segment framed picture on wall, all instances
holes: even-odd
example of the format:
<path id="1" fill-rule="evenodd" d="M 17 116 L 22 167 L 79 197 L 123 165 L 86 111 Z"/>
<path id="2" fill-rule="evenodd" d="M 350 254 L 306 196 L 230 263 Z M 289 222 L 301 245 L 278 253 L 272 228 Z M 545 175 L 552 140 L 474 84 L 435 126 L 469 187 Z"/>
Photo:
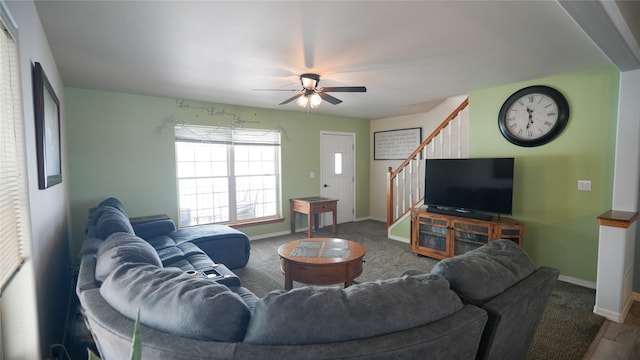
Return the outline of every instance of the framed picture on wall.
<path id="1" fill-rule="evenodd" d="M 33 68 L 34 107 L 36 138 L 37 155 L 38 177 L 39 189 L 45 189 L 62 182 L 61 153 L 60 130 L 60 103 L 40 63 L 35 62 Z"/>
<path id="2" fill-rule="evenodd" d="M 422 128 L 408 128 L 406 129 L 401 129 L 384 131 L 374 132 L 374 160 L 404 160 L 419 146 L 422 140 Z"/>

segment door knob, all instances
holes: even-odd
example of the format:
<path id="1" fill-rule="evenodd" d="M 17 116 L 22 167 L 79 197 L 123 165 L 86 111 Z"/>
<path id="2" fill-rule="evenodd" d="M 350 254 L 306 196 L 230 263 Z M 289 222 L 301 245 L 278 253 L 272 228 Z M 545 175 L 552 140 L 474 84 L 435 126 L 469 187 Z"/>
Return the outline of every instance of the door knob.
<path id="1" fill-rule="evenodd" d="M 328 187 L 330 186 L 326 184 L 323 185 L 325 188 Z"/>

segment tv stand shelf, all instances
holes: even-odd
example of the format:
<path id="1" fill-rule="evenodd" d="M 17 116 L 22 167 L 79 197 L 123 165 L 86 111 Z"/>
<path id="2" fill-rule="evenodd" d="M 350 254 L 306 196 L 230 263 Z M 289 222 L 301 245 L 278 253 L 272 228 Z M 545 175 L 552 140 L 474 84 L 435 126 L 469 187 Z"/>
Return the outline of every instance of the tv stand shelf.
<path id="1" fill-rule="evenodd" d="M 413 253 L 438 259 L 442 259 L 459 255 L 493 241 L 500 239 L 510 239 L 522 247 L 523 237 L 523 223 L 509 218 L 492 218 L 484 220 L 429 212 L 424 208 L 412 209 L 411 218 L 411 233 L 410 248 Z"/>

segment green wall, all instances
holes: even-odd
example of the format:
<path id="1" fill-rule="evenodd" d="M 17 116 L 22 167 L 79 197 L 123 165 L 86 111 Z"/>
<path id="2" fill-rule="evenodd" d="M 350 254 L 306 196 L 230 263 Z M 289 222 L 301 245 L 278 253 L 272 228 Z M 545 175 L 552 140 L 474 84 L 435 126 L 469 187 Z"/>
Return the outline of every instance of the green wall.
<path id="1" fill-rule="evenodd" d="M 525 222 L 525 248 L 537 264 L 556 267 L 562 275 L 592 282 L 596 281 L 598 229 L 596 217 L 611 208 L 619 73 L 614 67 L 607 67 L 470 92 L 470 153 L 472 157 L 516 157 L 513 216 Z M 310 180 L 309 171 L 320 173 L 320 131 L 356 132 L 356 177 L 358 182 L 356 192 L 356 218 L 369 216 L 369 122 L 365 120 L 334 117 L 296 112 L 261 109 L 187 101 L 188 108 L 179 108 L 175 99 L 71 88 L 65 88 L 69 167 L 69 182 L 72 218 L 72 251 L 76 254 L 80 246 L 88 208 L 107 196 L 115 196 L 122 199 L 131 216 L 159 213 L 166 213 L 177 219 L 177 199 L 173 137 L 173 124 L 180 122 L 223 126 L 232 124 L 255 128 L 282 129 L 283 215 L 288 218 L 288 198 L 316 195 L 320 190 L 319 176 Z M 505 99 L 514 92 L 528 85 L 548 85 L 560 90 L 568 99 L 571 109 L 569 122 L 563 133 L 549 144 L 532 148 L 517 147 L 505 140 L 498 130 L 497 114 Z M 286 220 L 282 223 L 242 228 L 249 236 L 287 231 L 290 223 Z M 577 180 L 592 180 L 592 192 L 577 192 Z M 206 109 L 212 107 L 216 113 L 224 110 L 225 114 L 210 115 Z M 232 114 L 238 114 L 242 123 L 236 123 Z"/>
<path id="2" fill-rule="evenodd" d="M 72 230 L 71 252 L 76 255 L 84 239 L 83 234 L 88 209 L 106 197 L 115 196 L 122 200 L 130 216 L 166 213 L 176 221 L 178 210 L 175 171 L 174 124 L 181 123 L 220 126 L 235 126 L 281 130 L 282 153 L 282 210 L 286 221 L 279 223 L 241 228 L 249 236 L 287 231 L 289 227 L 289 198 L 318 195 L 320 190 L 320 176 L 310 179 L 309 172 L 320 174 L 320 131 L 356 133 L 356 218 L 367 217 L 369 213 L 369 124 L 368 120 L 327 116 L 297 112 L 251 108 L 190 101 L 183 102 L 186 107 L 178 107 L 176 99 L 72 88 L 65 88 L 65 95 L 69 167 L 69 172 L 64 181 L 69 181 Z"/>
<path id="3" fill-rule="evenodd" d="M 583 72 L 545 78 L 472 92 L 470 96 L 470 157 L 515 157 L 513 217 L 525 222 L 525 248 L 537 264 L 556 267 L 562 275 L 592 282 L 596 282 L 597 264 L 598 225 L 596 217 L 611 208 L 612 200 L 619 72 L 615 68 L 607 67 Z M 570 104 L 570 118 L 567 126 L 558 138 L 545 145 L 529 148 L 515 146 L 502 137 L 497 124 L 497 115 L 504 101 L 514 92 L 529 85 L 546 85 L 556 88 L 564 94 Z M 577 191 L 578 179 L 592 181 L 592 192 Z"/>

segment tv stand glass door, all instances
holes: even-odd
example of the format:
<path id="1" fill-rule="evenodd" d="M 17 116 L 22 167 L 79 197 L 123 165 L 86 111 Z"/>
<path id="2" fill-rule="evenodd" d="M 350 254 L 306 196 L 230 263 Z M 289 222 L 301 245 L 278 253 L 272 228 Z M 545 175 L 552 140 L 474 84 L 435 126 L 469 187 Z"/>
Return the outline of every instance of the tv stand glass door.
<path id="1" fill-rule="evenodd" d="M 410 248 L 413 253 L 438 259 L 442 259 L 462 254 L 495 240 L 502 239 L 509 239 L 521 246 L 523 239 L 523 223 L 512 219 L 502 218 L 487 220 L 472 219 L 428 212 L 423 209 L 413 209 L 411 216 L 411 233 Z"/>

